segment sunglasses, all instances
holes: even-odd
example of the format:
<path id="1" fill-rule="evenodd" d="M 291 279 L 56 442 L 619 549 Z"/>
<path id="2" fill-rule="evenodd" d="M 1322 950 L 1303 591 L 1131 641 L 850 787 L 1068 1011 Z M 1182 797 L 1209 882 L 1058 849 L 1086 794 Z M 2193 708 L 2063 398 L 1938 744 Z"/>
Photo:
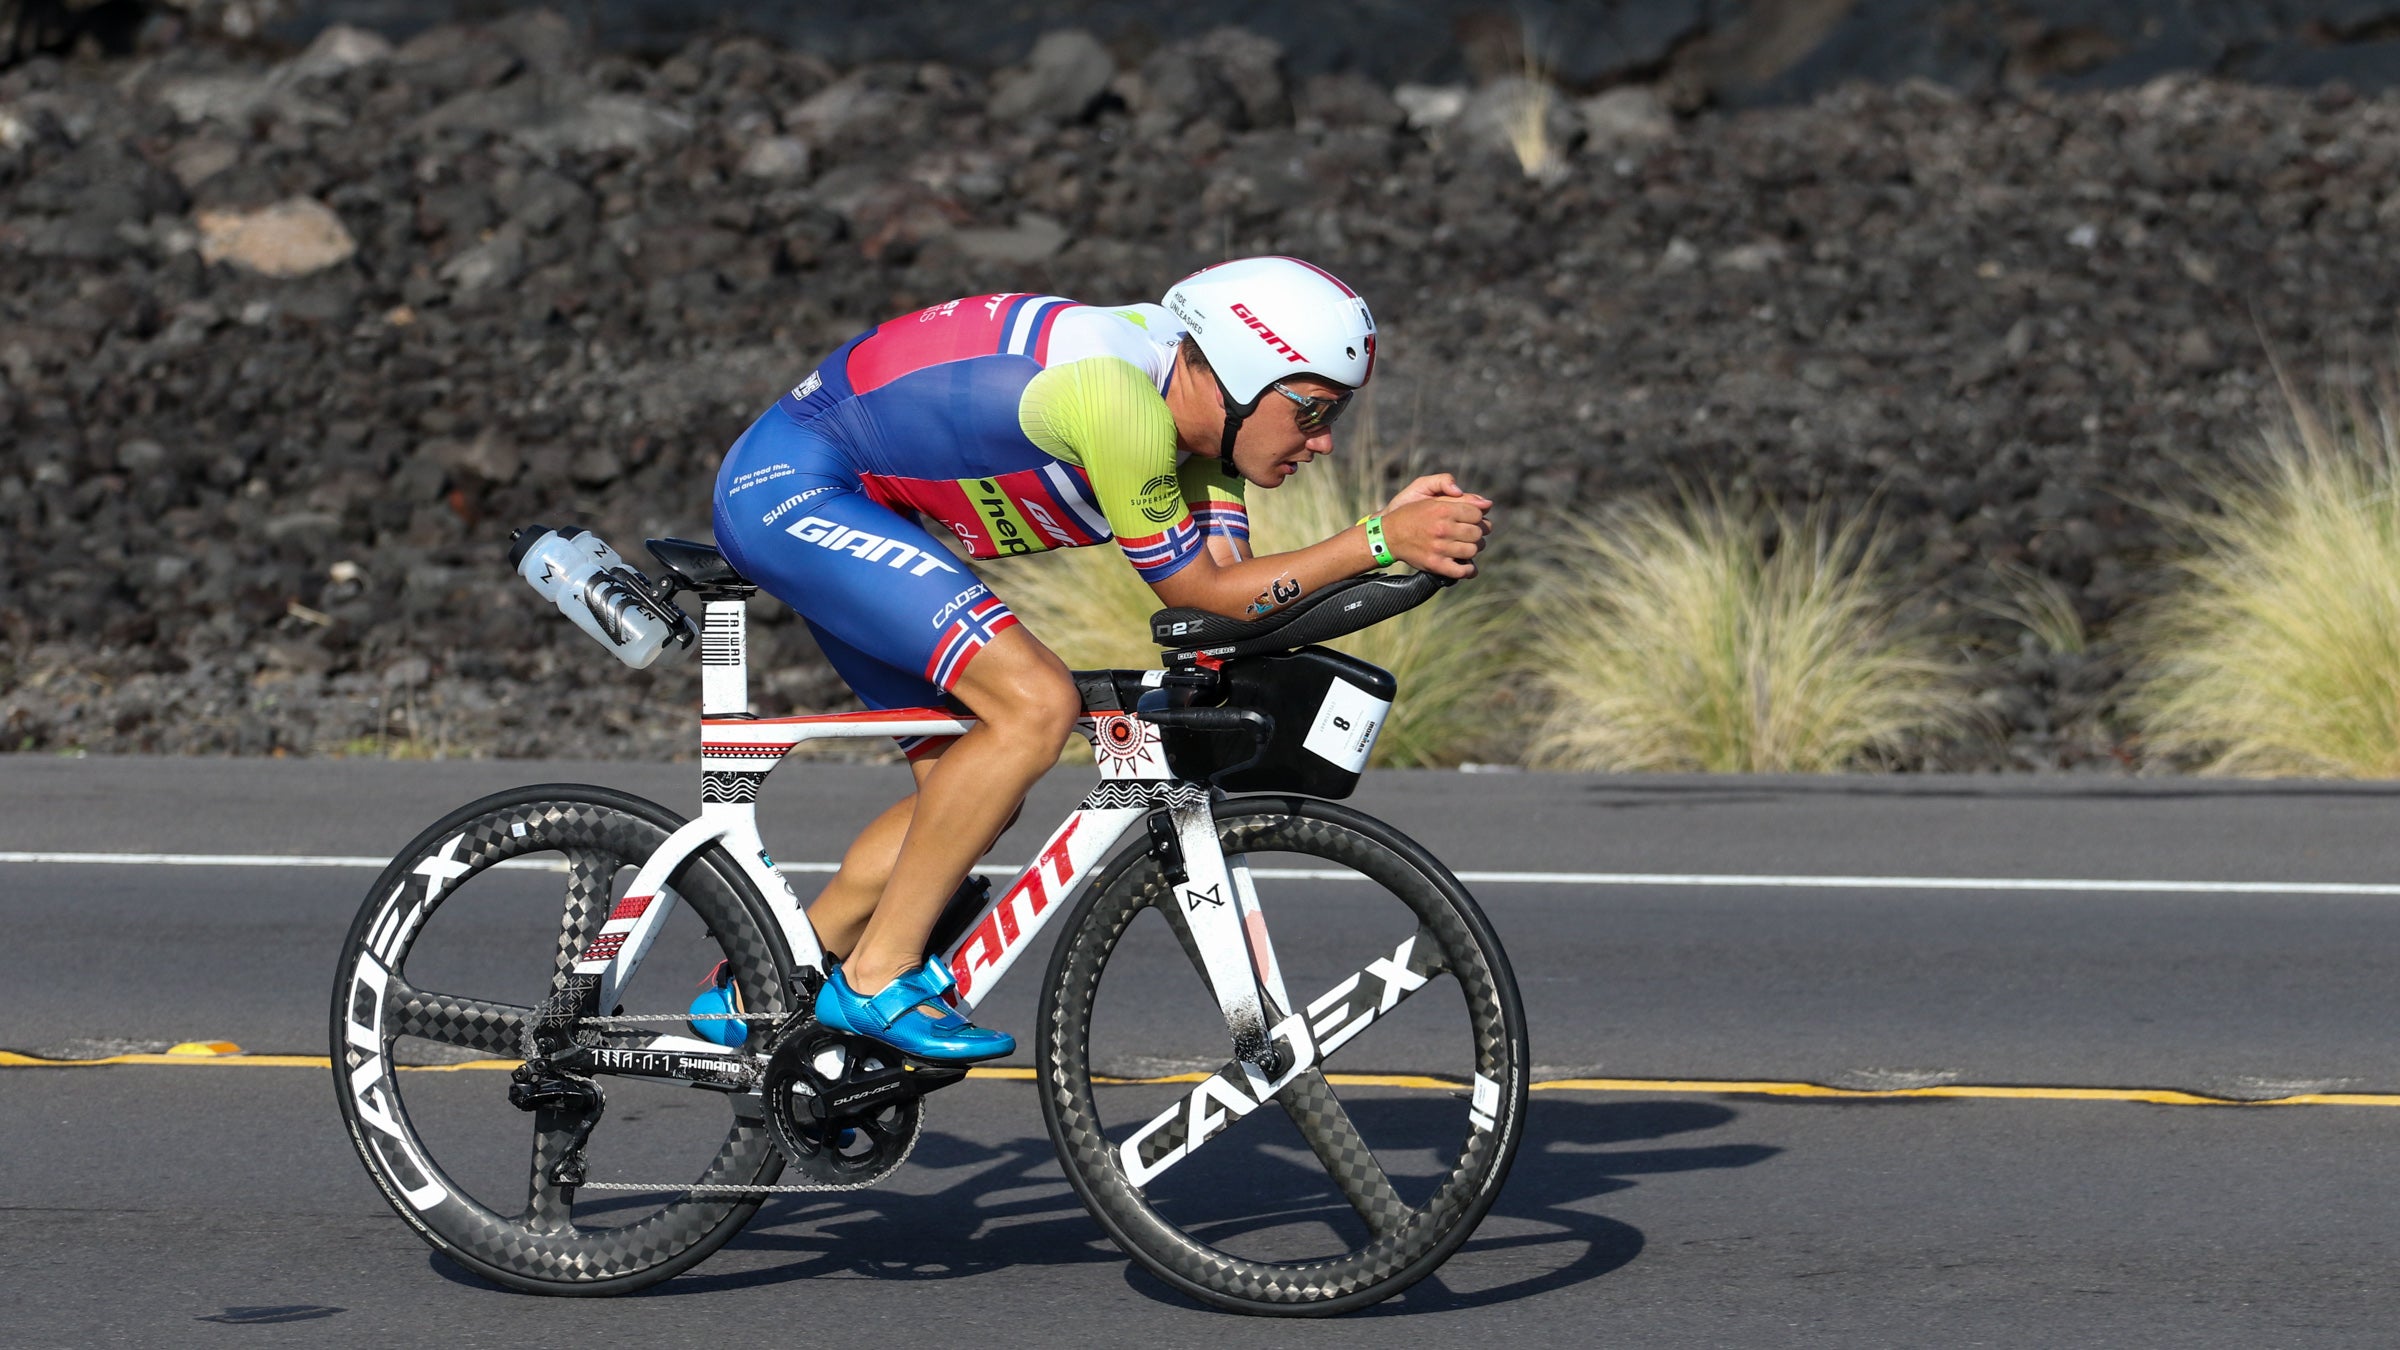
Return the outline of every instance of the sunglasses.
<path id="1" fill-rule="evenodd" d="M 1279 382 L 1272 382 L 1268 387 L 1297 404 L 1296 425 L 1305 434 L 1313 435 L 1331 427 L 1351 403 L 1355 391 L 1346 391 L 1334 397 L 1313 397 L 1301 394 Z"/>

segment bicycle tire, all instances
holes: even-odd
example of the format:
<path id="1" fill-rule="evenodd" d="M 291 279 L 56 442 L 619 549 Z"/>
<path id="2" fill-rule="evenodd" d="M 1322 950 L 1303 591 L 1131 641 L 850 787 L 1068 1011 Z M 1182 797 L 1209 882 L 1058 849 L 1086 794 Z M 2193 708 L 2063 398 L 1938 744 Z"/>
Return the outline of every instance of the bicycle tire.
<path id="1" fill-rule="evenodd" d="M 567 893 L 551 921 L 555 949 L 542 954 L 554 997 L 571 972 L 572 961 L 614 906 L 612 887 L 684 822 L 662 806 L 627 794 L 588 785 L 541 785 L 505 791 L 463 806 L 421 833 L 379 876 L 346 937 L 331 1012 L 332 1062 L 343 1119 L 354 1147 L 389 1204 L 436 1250 L 483 1279 L 518 1291 L 589 1297 L 630 1292 L 685 1271 L 723 1245 L 753 1216 L 764 1196 L 699 1196 L 668 1183 L 617 1206 L 639 1212 L 604 1226 L 577 1223 L 575 1189 L 544 1183 L 544 1166 L 559 1155 L 558 1131 L 508 1105 L 504 1074 L 408 1074 L 393 1053 L 403 1037 L 491 1057 L 468 1068 L 522 1062 L 521 1039 L 528 1006 L 419 990 L 409 980 L 410 961 L 444 925 L 445 912 L 482 879 L 498 897 L 458 908 L 467 929 L 516 908 L 503 894 L 517 887 L 485 876 L 496 864 L 542 851 L 566 854 Z M 695 853 L 668 881 L 690 917 L 706 929 L 706 938 L 681 937 L 728 960 L 752 1012 L 781 1013 L 790 987 L 791 958 L 754 887 L 718 846 Z M 519 1182 L 525 1210 L 509 1215 L 443 1165 L 409 1102 L 420 1091 L 441 1099 L 436 1106 L 490 1121 L 489 1137 L 500 1138 L 516 1120 L 535 1148 Z M 762 1119 L 731 1093 L 730 1123 L 692 1185 L 762 1186 L 774 1182 L 784 1163 Z M 604 1110 L 591 1138 L 596 1153 L 614 1118 L 630 1133 L 659 1133 L 620 1104 Z M 665 1094 L 703 1093 L 703 1089 L 647 1082 L 641 1090 Z M 649 1116 L 675 1115 L 695 1099 L 679 1095 Z M 540 987 L 538 962 L 527 969 L 527 989 Z M 706 1153 L 714 1125 L 690 1149 Z M 612 1094 L 629 1080 L 601 1078 Z"/>
<path id="2" fill-rule="evenodd" d="M 1422 1205 L 1406 1206 L 1321 1072 L 1313 1069 L 1273 1096 L 1370 1233 L 1367 1242 L 1329 1256 L 1284 1261 L 1238 1254 L 1194 1235 L 1129 1175 L 1121 1153 L 1130 1135 L 1159 1127 L 1163 1114 L 1132 1132 L 1103 1118 L 1093 1080 L 1092 1027 L 1102 979 L 1130 926 L 1145 910 L 1160 912 L 1191 959 L 1189 941 L 1166 900 L 1173 892 L 1155 855 L 1137 846 L 1111 860 L 1078 903 L 1051 958 L 1038 1025 L 1037 1063 L 1045 1120 L 1066 1175 L 1084 1204 L 1119 1247 L 1170 1286 L 1205 1304 L 1254 1315 L 1329 1315 L 1354 1310 L 1395 1295 L 1437 1269 L 1472 1234 L 1499 1194 L 1522 1138 L 1529 1062 L 1522 1003 L 1503 950 L 1471 896 L 1440 862 L 1394 828 L 1352 810 L 1308 797 L 1249 797 L 1219 803 L 1216 824 L 1226 854 L 1294 853 L 1351 868 L 1412 911 L 1439 958 L 1425 985 L 1446 974 L 1455 980 L 1471 1026 L 1474 1087 L 1461 1075 L 1449 1080 L 1468 1092 L 1467 1128 L 1456 1158 Z M 1265 905 L 1272 931 L 1294 938 L 1303 918 L 1295 909 Z M 1410 946 L 1413 960 L 1436 963 L 1436 957 Z M 1222 1053 L 1223 1025 L 1212 1027 Z M 1293 987 L 1296 1002 L 1314 991 Z"/>

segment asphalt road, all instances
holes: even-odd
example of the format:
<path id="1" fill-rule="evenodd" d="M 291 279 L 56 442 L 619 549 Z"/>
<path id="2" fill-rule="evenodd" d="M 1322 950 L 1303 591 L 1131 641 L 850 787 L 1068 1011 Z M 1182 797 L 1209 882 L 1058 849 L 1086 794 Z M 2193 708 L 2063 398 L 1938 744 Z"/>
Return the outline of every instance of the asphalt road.
<path id="1" fill-rule="evenodd" d="M 776 1201 L 726 1252 L 645 1297 L 597 1303 L 529 1299 L 483 1288 L 431 1256 L 383 1207 L 340 1136 L 324 1069 L 219 1066 L 0 1070 L 0 1338 L 23 1344 L 378 1343 L 419 1336 L 460 1344 L 942 1334 L 994 1343 L 1196 1342 L 1345 1344 L 1400 1334 L 1508 1336 L 1527 1344 L 2382 1344 L 2400 1304 L 2383 1275 L 2396 1237 L 2382 1163 L 2400 1111 L 2380 1106 L 2170 1107 L 2083 1100 L 1821 1100 L 1665 1090 L 1537 1091 L 1526 1150 L 1494 1217 L 1436 1279 L 1367 1316 L 1301 1327 L 1240 1323 L 1189 1308 L 1110 1250 L 1059 1180 L 1029 1085 L 973 1081 L 931 1099 L 927 1143 L 886 1189 L 837 1201 Z M 2246 1098 L 2305 1090 L 2400 1093 L 2400 1052 L 2383 1033 L 2400 936 L 2400 896 L 1490 883 L 1478 887 L 1525 988 L 1540 1076 L 2176 1088 Z M 1629 780 L 1526 775 L 1378 774 L 1352 803 L 1395 822 L 1463 871 L 2389 883 L 2400 879 L 2400 793 L 2380 788 L 2049 780 Z M 69 1055 L 222 1038 L 256 1052 L 319 1054 L 335 948 L 372 875 L 360 870 L 0 864 L 0 1047 Z M 386 855 L 450 805 L 515 782 L 592 778 L 688 809 L 695 773 L 672 767 L 58 760 L 0 757 L 0 850 Z M 827 859 L 902 781 L 893 769 L 792 765 L 772 783 L 761 813 L 779 859 Z M 1028 1029 L 1033 981 L 1020 973 L 989 1008 L 995 1025 Z M 1066 773 L 1026 813 L 1047 823 L 1078 790 Z M 1293 883 L 1293 904 L 1342 905 L 1341 886 Z M 994 856 L 1022 858 L 1030 825 Z"/>

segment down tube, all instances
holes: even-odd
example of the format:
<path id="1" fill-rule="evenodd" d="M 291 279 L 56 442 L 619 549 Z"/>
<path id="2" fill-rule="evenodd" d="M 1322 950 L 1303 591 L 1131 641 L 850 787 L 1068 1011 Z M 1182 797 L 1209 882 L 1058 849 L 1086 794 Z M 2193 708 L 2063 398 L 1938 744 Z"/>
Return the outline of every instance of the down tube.
<path id="1" fill-rule="evenodd" d="M 1020 875 L 983 912 L 946 957 L 956 980 L 959 1007 L 970 1012 L 995 986 L 1075 888 L 1119 842 L 1149 814 L 1150 806 L 1082 809 L 1071 814 Z"/>

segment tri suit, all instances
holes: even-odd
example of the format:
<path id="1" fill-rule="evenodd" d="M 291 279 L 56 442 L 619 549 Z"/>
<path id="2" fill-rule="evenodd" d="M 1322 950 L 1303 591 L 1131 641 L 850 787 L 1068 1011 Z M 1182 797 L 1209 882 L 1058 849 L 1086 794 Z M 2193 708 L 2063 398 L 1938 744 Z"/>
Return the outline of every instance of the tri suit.
<path id="1" fill-rule="evenodd" d="M 1001 294 L 958 299 L 883 323 L 846 343 L 753 423 L 726 455 L 715 488 L 715 541 L 740 572 L 801 614 L 833 667 L 870 708 L 940 706 L 982 647 L 1018 620 L 920 521 L 937 523 L 975 560 L 1116 542 L 1146 582 L 1176 574 L 1217 537 L 1246 557 L 1249 528 L 1239 480 L 1224 475 L 1215 461 L 1180 455 L 1165 397 L 1184 327 L 1161 306 L 1093 307 L 1052 296 Z M 933 743 L 902 740 L 912 758 Z"/>

